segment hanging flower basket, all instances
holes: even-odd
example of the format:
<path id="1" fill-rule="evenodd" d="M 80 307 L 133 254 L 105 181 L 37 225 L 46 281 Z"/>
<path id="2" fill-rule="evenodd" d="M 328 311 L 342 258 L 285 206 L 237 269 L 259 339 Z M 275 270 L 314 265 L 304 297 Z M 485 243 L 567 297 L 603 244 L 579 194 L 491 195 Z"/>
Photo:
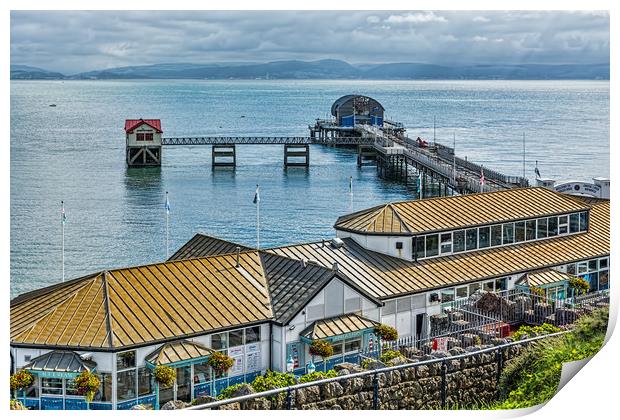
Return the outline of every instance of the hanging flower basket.
<path id="1" fill-rule="evenodd" d="M 89 403 L 93 401 L 95 394 L 99 388 L 101 383 L 99 377 L 95 374 L 89 371 L 83 371 L 74 379 L 78 394 L 84 396 L 85 400 Z"/>
<path id="2" fill-rule="evenodd" d="M 328 342 L 324 340 L 314 340 L 309 347 L 309 351 L 311 355 L 316 356 L 320 356 L 324 360 L 332 356 L 334 351 L 333 346 Z"/>
<path id="3" fill-rule="evenodd" d="M 574 276 L 569 279 L 569 283 L 568 284 L 570 288 L 574 290 L 575 294 L 578 295 L 586 294 L 588 291 L 590 287 L 589 282 L 584 279 L 580 277 Z"/>
<path id="4" fill-rule="evenodd" d="M 156 381 L 161 387 L 166 388 L 171 387 L 174 383 L 176 379 L 176 371 L 174 368 L 164 365 L 159 365 L 155 367 L 155 368 L 153 373 Z"/>
<path id="5" fill-rule="evenodd" d="M 374 328 L 374 332 L 376 336 L 382 340 L 387 341 L 394 341 L 398 339 L 398 334 L 396 329 L 385 324 L 381 324 Z"/>
<path id="6" fill-rule="evenodd" d="M 10 376 L 10 387 L 13 391 L 17 390 L 21 390 L 29 387 L 34 381 L 34 376 L 26 370 L 21 370 Z"/>
<path id="7" fill-rule="evenodd" d="M 232 367 L 234 362 L 232 358 L 222 353 L 218 352 L 214 352 L 210 357 L 208 361 L 209 366 L 210 366 L 218 373 L 223 373 L 227 371 Z"/>

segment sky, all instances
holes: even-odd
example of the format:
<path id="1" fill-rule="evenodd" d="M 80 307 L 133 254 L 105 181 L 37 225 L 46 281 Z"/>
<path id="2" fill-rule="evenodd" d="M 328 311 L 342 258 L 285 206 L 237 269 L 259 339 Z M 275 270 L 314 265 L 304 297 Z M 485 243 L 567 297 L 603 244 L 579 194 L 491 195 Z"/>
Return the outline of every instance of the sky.
<path id="1" fill-rule="evenodd" d="M 537 63 L 546 64 L 589 63 L 609 63 L 610 49 L 608 12 L 478 11 L 221 11 L 11 11 L 11 63 L 29 65 L 67 74 L 115 67 L 164 63 L 262 62 L 284 60 L 340 59 L 355 64 L 366 63 L 413 62 L 448 65 Z"/>

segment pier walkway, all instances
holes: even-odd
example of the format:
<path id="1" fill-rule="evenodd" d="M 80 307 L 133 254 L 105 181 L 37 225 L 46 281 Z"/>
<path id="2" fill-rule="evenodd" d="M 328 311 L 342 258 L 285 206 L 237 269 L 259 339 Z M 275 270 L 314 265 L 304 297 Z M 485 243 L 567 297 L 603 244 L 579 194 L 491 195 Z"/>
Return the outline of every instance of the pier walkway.
<path id="1" fill-rule="evenodd" d="M 297 136 L 238 136 L 234 137 L 218 136 L 207 136 L 203 137 L 166 137 L 162 138 L 162 145 L 167 146 L 215 145 L 249 144 L 278 145 L 294 144 L 305 145 L 312 144 L 335 145 L 372 145 L 374 141 L 372 138 L 352 137 L 338 137 L 320 138 Z"/>

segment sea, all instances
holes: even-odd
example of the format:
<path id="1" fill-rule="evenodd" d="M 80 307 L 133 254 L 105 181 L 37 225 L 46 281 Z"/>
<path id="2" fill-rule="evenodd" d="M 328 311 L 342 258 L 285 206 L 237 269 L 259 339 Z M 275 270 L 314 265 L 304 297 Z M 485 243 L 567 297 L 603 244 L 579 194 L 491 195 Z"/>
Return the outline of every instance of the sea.
<path id="1" fill-rule="evenodd" d="M 374 167 L 357 168 L 354 149 L 311 145 L 309 168 L 283 168 L 283 146 L 237 146 L 237 169 L 211 169 L 211 146 L 164 147 L 162 168 L 128 169 L 125 163 L 124 119 L 161 118 L 165 136 L 307 136 L 316 119 L 329 117 L 331 103 L 344 94 L 363 94 L 377 99 L 386 109 L 386 117 L 404 124 L 410 137 L 438 141 L 451 146 L 455 138 L 457 154 L 510 175 L 523 176 L 523 138 L 525 134 L 525 174 L 533 184 L 536 162 L 543 178 L 589 181 L 596 176 L 609 177 L 610 155 L 610 93 L 608 81 L 341 81 L 257 80 L 253 81 L 175 80 L 127 80 L 119 81 L 11 81 L 10 174 L 10 285 L 11 297 L 62 281 L 62 245 L 61 200 L 65 206 L 65 280 L 102 270 L 162 261 L 198 232 L 253 246 L 257 243 L 257 209 L 253 201 L 257 183 L 260 187 L 260 247 L 265 247 L 333 238 L 333 225 L 339 216 L 384 202 L 416 198 L 417 188 L 379 179 Z M 165 192 L 169 192 L 168 238 L 166 242 Z M 350 176 L 353 180 L 352 194 L 349 190 Z"/>

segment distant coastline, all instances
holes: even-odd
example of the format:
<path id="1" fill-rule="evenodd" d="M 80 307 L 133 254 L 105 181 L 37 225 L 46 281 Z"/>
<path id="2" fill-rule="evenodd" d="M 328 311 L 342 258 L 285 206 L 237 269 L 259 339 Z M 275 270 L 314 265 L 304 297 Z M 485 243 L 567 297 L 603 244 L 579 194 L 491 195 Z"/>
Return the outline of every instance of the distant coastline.
<path id="1" fill-rule="evenodd" d="M 299 61 L 293 60 L 262 63 L 223 63 L 203 64 L 183 63 L 161 64 L 112 68 L 68 75 L 32 66 L 12 64 L 10 74 L 11 80 L 94 80 L 173 79 L 246 80 L 294 79 L 299 80 L 610 80 L 610 63 L 584 64 L 510 64 L 450 66 L 418 63 L 394 63 L 353 65 L 340 60 Z"/>

